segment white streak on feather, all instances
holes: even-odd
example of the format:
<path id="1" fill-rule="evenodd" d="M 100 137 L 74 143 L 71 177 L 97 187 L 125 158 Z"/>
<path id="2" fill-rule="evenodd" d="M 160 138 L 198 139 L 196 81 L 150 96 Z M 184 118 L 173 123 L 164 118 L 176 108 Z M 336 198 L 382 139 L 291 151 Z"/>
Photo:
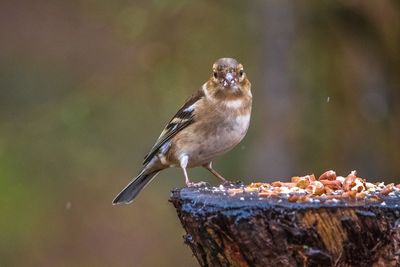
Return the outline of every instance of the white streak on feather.
<path id="1" fill-rule="evenodd" d="M 170 123 L 170 124 L 180 124 L 185 122 L 189 120 L 188 119 L 184 119 L 175 117 Z M 176 126 L 178 125 L 175 125 L 173 128 Z"/>
<path id="2" fill-rule="evenodd" d="M 171 143 L 170 142 L 166 142 L 166 143 L 162 145 L 160 149 L 160 153 L 165 154 L 169 148 Z"/>
<path id="3" fill-rule="evenodd" d="M 193 104 L 183 110 L 185 112 L 191 112 L 195 109 L 196 103 Z"/>
<path id="4" fill-rule="evenodd" d="M 162 145 L 159 151 L 160 151 L 158 155 L 159 158 L 162 164 L 167 165 L 168 165 L 168 163 L 165 154 L 166 156 L 166 153 L 170 147 L 171 143 L 170 142 L 166 142 L 166 143 Z"/>

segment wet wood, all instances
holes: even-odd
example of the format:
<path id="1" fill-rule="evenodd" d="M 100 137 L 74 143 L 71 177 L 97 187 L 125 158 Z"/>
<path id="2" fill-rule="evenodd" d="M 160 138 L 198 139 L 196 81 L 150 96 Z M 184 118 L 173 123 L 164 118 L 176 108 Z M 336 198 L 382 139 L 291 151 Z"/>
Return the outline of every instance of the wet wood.
<path id="1" fill-rule="evenodd" d="M 360 266 L 400 266 L 400 195 L 387 196 L 382 199 L 329 201 L 293 203 L 284 198 L 261 199 L 255 193 L 239 194 L 231 197 L 225 190 L 201 188 L 185 188 L 173 190 L 170 200 L 175 207 L 182 224 L 186 232 L 185 241 L 190 247 L 201 266 Z"/>

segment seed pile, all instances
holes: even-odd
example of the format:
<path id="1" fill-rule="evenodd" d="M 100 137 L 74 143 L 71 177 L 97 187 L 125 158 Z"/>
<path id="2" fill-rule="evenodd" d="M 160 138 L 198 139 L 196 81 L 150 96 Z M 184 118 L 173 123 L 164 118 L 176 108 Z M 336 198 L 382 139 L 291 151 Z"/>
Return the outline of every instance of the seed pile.
<path id="1" fill-rule="evenodd" d="M 284 182 L 278 181 L 270 183 L 252 183 L 246 186 L 238 188 L 231 188 L 227 190 L 230 196 L 243 193 L 255 193 L 261 198 L 287 197 L 289 201 L 294 202 L 314 201 L 319 199 L 332 200 L 334 201 L 342 199 L 360 199 L 379 200 L 384 196 L 388 196 L 400 194 L 400 184 L 396 185 L 392 183 L 386 185 L 382 182 L 378 183 L 371 183 L 358 176 L 355 170 L 345 177 L 341 176 L 337 176 L 335 171 L 331 170 L 325 172 L 317 179 L 314 175 L 298 176 L 292 177 L 290 182 Z"/>

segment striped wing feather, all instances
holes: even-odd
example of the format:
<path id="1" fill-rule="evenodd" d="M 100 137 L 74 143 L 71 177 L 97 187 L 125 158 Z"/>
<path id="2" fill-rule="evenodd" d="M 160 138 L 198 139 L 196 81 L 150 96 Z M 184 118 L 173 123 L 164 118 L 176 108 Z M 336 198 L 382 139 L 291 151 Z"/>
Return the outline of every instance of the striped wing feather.
<path id="1" fill-rule="evenodd" d="M 200 89 L 188 99 L 166 126 L 149 153 L 145 156 L 143 164 L 149 163 L 154 156 L 157 155 L 161 147 L 175 136 L 179 132 L 194 122 L 194 109 L 192 108 L 195 103 L 201 99 L 204 95 L 203 91 Z"/>

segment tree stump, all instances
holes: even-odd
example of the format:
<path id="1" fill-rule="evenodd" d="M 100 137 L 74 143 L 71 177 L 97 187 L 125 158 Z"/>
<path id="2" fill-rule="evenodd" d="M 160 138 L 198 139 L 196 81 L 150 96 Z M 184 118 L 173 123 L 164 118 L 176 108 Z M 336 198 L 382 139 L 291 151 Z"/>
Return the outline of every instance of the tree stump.
<path id="1" fill-rule="evenodd" d="M 175 207 L 181 222 L 187 234 L 183 238 L 190 247 L 201 266 L 362 266 L 400 266 L 400 192 L 377 199 L 348 199 L 325 201 L 290 202 L 287 197 L 263 198 L 251 192 L 245 192 L 231 196 L 221 187 L 184 188 L 173 190 L 170 200 Z"/>

